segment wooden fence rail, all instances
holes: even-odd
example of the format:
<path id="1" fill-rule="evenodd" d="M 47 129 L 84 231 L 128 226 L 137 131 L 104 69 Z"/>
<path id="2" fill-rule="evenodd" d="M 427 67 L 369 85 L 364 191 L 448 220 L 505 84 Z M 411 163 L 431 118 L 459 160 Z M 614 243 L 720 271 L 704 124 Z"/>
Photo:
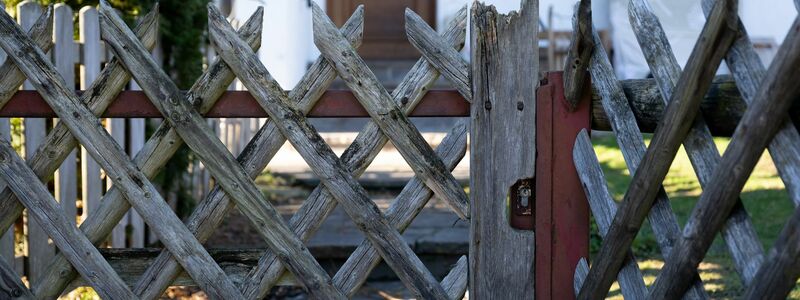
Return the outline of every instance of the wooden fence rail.
<path id="1" fill-rule="evenodd" d="M 747 214 L 737 197 L 762 152 L 767 145 L 793 202 L 797 203 L 795 193 L 798 176 L 800 136 L 786 114 L 800 91 L 789 82 L 795 79 L 789 69 L 798 66 L 797 31 L 800 21 L 796 21 L 773 62 L 769 72 L 765 72 L 736 12 L 736 1 L 708 0 L 703 3 L 708 20 L 685 69 L 681 71 L 658 20 L 645 0 L 630 0 L 629 13 L 635 32 L 664 100 L 670 99 L 649 146 L 645 148 L 633 111 L 636 106 L 628 103 L 634 95 L 624 93 L 622 83 L 615 79 L 604 49 L 596 46 L 588 69 L 629 168 L 634 176 L 620 208 L 610 199 L 603 176 L 586 134 L 579 135 L 574 148 L 574 158 L 589 201 L 604 238 L 600 252 L 590 268 L 585 260 L 576 267 L 575 291 L 582 300 L 604 298 L 613 279 L 619 280 L 624 296 L 635 298 L 709 298 L 697 273 L 697 267 L 718 231 L 722 234 L 749 298 L 784 298 L 800 276 L 792 267 L 796 265 L 796 221 L 794 217 L 788 222 L 774 250 L 766 257 Z M 723 58 L 727 61 L 745 103 L 749 104 L 734 130 L 731 144 L 721 158 L 711 138 L 709 127 L 716 126 L 716 119 L 707 113 L 695 117 L 715 71 Z M 681 233 L 663 189 L 659 187 L 680 143 L 684 145 L 703 188 L 701 198 Z M 665 258 L 665 265 L 651 289 L 645 289 L 632 252 L 628 248 L 646 215 L 649 219 Z"/>

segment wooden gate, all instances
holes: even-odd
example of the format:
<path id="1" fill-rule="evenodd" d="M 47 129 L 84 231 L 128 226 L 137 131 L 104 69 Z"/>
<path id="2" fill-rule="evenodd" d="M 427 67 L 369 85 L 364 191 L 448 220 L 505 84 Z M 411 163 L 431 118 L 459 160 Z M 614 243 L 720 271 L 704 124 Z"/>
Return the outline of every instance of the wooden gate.
<path id="1" fill-rule="evenodd" d="M 45 55 L 52 21 L 52 8 L 47 8 L 27 35 L 7 13 L 0 13 L 0 45 L 10 58 L 0 67 L 2 116 L 15 116 L 14 107 L 32 115 L 58 117 L 60 121 L 47 135 L 39 148 L 24 161 L 11 146 L 7 135 L 0 142 L 0 177 L 5 184 L 0 193 L 0 232 L 5 232 L 24 211 L 39 223 L 60 251 L 45 264 L 50 271 L 27 287 L 6 260 L 0 259 L 0 290 L 4 297 L 51 298 L 76 285 L 91 285 L 104 299 L 158 298 L 169 285 L 197 284 L 213 299 L 261 299 L 273 285 L 303 285 L 313 298 L 336 299 L 352 296 L 381 259 L 387 263 L 415 296 L 427 299 L 462 298 L 470 282 L 473 297 L 532 297 L 534 282 L 534 231 L 510 227 L 508 206 L 521 208 L 528 223 L 533 217 L 530 209 L 536 154 L 535 116 L 538 68 L 538 2 L 525 0 L 520 11 L 505 16 L 479 3 L 472 8 L 472 66 L 458 52 L 465 44 L 467 11 L 464 7 L 440 35 L 410 9 L 405 16 L 408 41 L 423 54 L 396 90 L 387 92 L 356 52 L 363 34 L 363 7 L 359 7 L 339 30 L 318 6 L 313 7 L 314 40 L 322 54 L 292 91 L 284 92 L 254 54 L 261 41 L 262 10 L 258 11 L 236 31 L 213 5 L 209 5 L 209 34 L 220 55 L 188 91 L 180 91 L 149 54 L 157 27 L 157 8 L 145 17 L 131 30 L 104 0 L 98 9 L 102 37 L 114 54 L 98 77 L 81 93 L 76 93 Z M 463 256 L 443 280 L 435 279 L 400 235 L 433 195 L 443 199 L 460 218 L 472 220 L 470 259 Z M 44 184 L 77 146 L 82 146 L 114 182 L 94 213 L 75 227 Z M 286 223 L 252 182 L 287 139 L 297 149 L 321 181 L 293 218 Z M 171 210 L 150 180 L 185 142 L 214 177 L 216 185 L 184 223 Z M 340 158 L 336 156 L 306 119 L 337 75 L 351 88 L 349 94 L 372 120 Z M 338 272 L 330 278 L 304 245 L 339 203 L 366 238 Z M 417 174 L 386 212 L 379 211 L 356 179 L 390 140 Z M 407 118 L 423 100 L 437 97 L 428 90 L 441 73 L 456 88 L 446 96 L 449 112 L 463 110 L 470 101 L 472 124 L 457 125 L 434 151 Z M 208 251 L 202 245 L 234 206 L 240 210 L 264 238 L 269 251 Z M 232 155 L 209 128 L 203 115 L 247 117 L 243 110 L 252 108 L 270 117 L 237 158 Z M 135 249 L 105 250 L 97 248 L 131 208 L 138 212 L 165 246 L 157 251 Z M 101 125 L 99 117 L 161 117 L 166 119 L 132 159 Z M 471 201 L 450 172 L 465 154 L 468 129 L 471 137 Z M 236 77 L 249 91 L 229 94 L 224 91 Z M 38 93 L 15 93 L 26 78 Z M 119 92 L 133 78 L 143 92 Z M 519 181 L 526 184 L 513 192 L 509 188 Z M 227 110 L 219 98 L 226 98 Z"/>
<path id="2" fill-rule="evenodd" d="M 800 210 L 796 210 L 784 228 L 771 252 L 765 255 L 749 217 L 738 196 L 764 149 L 768 147 L 794 205 L 800 204 L 800 136 L 787 114 L 792 103 L 800 94 L 796 70 L 800 63 L 800 19 L 795 21 L 769 69 L 763 67 L 737 15 L 737 2 L 733 0 L 705 0 L 702 5 L 708 19 L 683 72 L 677 62 L 659 22 L 646 0 L 631 0 L 628 8 L 633 27 L 666 107 L 649 146 L 645 147 L 633 108 L 635 102 L 615 77 L 604 49 L 596 46 L 600 41 L 592 28 L 590 1 L 582 0 L 577 10 L 575 20 L 576 37 L 568 64 L 567 95 L 580 95 L 584 69 L 588 68 L 591 78 L 633 178 L 620 207 L 612 200 L 587 134 L 580 134 L 575 143 L 574 158 L 596 221 L 604 238 L 602 246 L 590 270 L 585 260 L 577 267 L 574 287 L 579 299 L 599 299 L 605 297 L 613 281 L 618 280 L 624 297 L 632 299 L 708 298 L 696 270 L 717 233 L 722 235 L 743 283 L 747 299 L 781 299 L 787 296 L 800 275 L 800 230 Z M 716 70 L 724 58 L 731 71 L 742 98 L 749 106 L 743 113 L 722 158 L 714 145 L 710 129 L 718 126 L 704 118 L 710 113 L 698 114 L 702 100 L 711 85 Z M 704 190 L 683 230 L 679 227 L 661 183 L 681 143 L 685 148 Z M 652 287 L 646 288 L 630 247 L 645 218 L 649 220 L 657 239 L 665 264 Z"/>

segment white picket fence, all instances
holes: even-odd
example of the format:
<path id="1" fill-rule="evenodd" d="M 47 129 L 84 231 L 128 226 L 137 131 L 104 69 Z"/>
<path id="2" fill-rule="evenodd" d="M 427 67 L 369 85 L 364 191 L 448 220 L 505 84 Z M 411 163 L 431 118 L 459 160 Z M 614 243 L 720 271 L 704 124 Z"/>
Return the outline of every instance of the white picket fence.
<path id="1" fill-rule="evenodd" d="M 77 13 L 66 4 L 56 4 L 54 8 L 52 61 L 66 81 L 78 89 L 85 89 L 97 78 L 105 61 L 110 55 L 101 40 L 98 13 L 95 7 L 84 7 Z M 77 149 L 63 162 L 54 179 L 53 193 L 62 206 L 66 215 L 75 217 L 70 219 L 79 224 L 97 208 L 104 193 L 111 185 L 111 180 L 106 181 L 98 164 L 82 149 Z M 15 241 L 14 227 L 0 238 L 0 256 L 4 257 L 14 264 L 18 272 L 24 272 L 23 259 L 15 256 L 15 246 L 19 244 L 23 245 L 22 253 L 26 253 L 28 258 L 27 278 L 32 282 L 44 273 L 51 272 L 46 265 L 56 250 L 46 234 L 34 220 L 25 217 L 22 235 L 25 239 Z M 104 119 L 106 127 L 119 144 L 133 156 L 141 149 L 145 141 L 145 119 Z M 147 240 L 146 228 L 142 218 L 132 210 L 115 229 L 107 246 L 114 247 L 145 247 Z M 24 156 L 30 158 L 44 139 L 49 129 L 58 120 L 50 120 L 42 118 L 24 118 L 23 123 L 24 135 L 11 138 L 23 141 Z M 26 29 L 30 28 L 44 10 L 40 5 L 31 1 L 26 1 L 19 4 L 16 8 L 18 22 Z M 6 136 L 10 136 L 10 119 L 0 119 L 0 131 Z M 78 23 L 79 38 L 75 41 L 74 32 L 76 18 Z M 26 82 L 21 89 L 34 90 L 33 86 Z M 137 85 L 133 81 L 129 88 L 136 89 Z M 4 52 L 0 59 L 5 60 Z"/>

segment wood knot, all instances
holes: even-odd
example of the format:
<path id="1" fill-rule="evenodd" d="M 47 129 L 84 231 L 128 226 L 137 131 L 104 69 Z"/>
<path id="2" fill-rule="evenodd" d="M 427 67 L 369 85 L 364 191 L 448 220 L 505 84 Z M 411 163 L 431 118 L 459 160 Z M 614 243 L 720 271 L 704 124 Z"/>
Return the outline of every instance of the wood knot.
<path id="1" fill-rule="evenodd" d="M 520 112 L 521 111 L 524 109 L 524 103 L 522 101 L 518 101 L 517 104 L 517 108 Z"/>
<path id="2" fill-rule="evenodd" d="M 492 105 L 490 101 L 485 101 L 484 103 L 484 107 L 486 110 L 490 110 L 492 109 Z"/>

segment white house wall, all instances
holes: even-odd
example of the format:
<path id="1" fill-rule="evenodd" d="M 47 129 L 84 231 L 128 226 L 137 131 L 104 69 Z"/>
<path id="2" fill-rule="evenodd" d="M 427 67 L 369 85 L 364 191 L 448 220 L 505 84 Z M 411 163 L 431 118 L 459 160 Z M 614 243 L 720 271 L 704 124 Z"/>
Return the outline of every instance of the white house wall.
<path id="1" fill-rule="evenodd" d="M 293 87 L 305 71 L 308 64 L 320 54 L 313 43 L 310 10 L 307 0 L 235 0 L 232 16 L 243 21 L 259 6 L 265 6 L 264 30 L 262 48 L 259 53 L 262 60 L 277 80 L 287 89 Z M 613 59 L 619 78 L 641 78 L 650 73 L 629 24 L 627 12 L 627 0 L 594 0 L 593 5 L 593 18 L 596 28 L 610 30 L 615 51 Z M 688 57 L 704 22 L 699 0 L 650 0 L 649 2 L 660 19 L 679 62 L 683 65 Z M 778 42 L 782 40 L 797 14 L 791 0 L 740 0 L 740 15 L 751 37 L 771 39 Z M 570 30 L 572 10 L 576 1 L 550 0 L 539 0 L 542 22 L 546 27 L 548 9 L 552 6 L 554 12 L 553 29 L 558 30 Z M 456 11 L 466 4 L 470 4 L 473 0 L 438 0 L 436 15 L 436 27 L 441 30 Z M 507 12 L 518 8 L 521 0 L 491 0 L 486 2 L 495 5 L 500 12 Z M 312 0 L 324 8 L 326 0 Z M 468 44 L 462 53 L 469 53 Z"/>

